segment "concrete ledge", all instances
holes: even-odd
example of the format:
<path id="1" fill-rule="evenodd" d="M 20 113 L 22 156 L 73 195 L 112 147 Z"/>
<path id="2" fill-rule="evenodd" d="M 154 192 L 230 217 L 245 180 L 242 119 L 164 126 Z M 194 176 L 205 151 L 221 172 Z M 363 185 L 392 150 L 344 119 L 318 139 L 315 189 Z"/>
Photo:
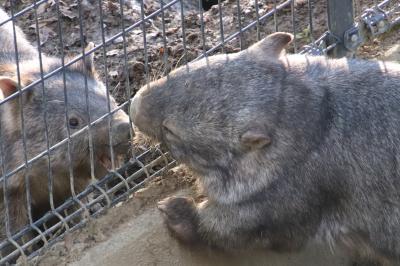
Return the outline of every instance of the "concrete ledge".
<path id="1" fill-rule="evenodd" d="M 192 251 L 178 244 L 174 239 L 170 237 L 162 222 L 161 216 L 155 206 L 148 208 L 145 212 L 121 226 L 109 239 L 97 245 L 86 251 L 84 256 L 78 261 L 71 264 L 77 266 L 102 265 L 106 266 L 145 265 L 180 265 L 184 266 L 191 265 L 196 266 L 213 265 L 217 266 L 228 265 L 232 266 L 241 265 L 254 265 L 277 266 L 285 265 L 304 266 L 321 266 L 346 265 L 347 260 L 342 256 L 332 254 L 330 251 L 318 246 L 311 246 L 301 253 L 289 254 L 279 254 L 261 251 L 249 253 L 233 255 L 222 254 L 209 251 Z"/>

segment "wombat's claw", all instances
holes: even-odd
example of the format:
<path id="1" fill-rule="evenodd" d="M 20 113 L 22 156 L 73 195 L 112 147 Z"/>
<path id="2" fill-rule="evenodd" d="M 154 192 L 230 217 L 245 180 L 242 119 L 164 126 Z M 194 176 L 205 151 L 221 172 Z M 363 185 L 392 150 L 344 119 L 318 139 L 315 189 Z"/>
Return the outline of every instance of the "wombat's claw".
<path id="1" fill-rule="evenodd" d="M 158 201 L 157 206 L 158 210 L 160 211 L 164 219 L 167 219 L 168 217 L 167 205 L 167 201 L 165 200 L 163 200 L 159 202 Z"/>
<path id="2" fill-rule="evenodd" d="M 165 198 L 167 199 L 164 199 L 158 202 L 157 204 L 157 208 L 162 212 L 166 212 L 167 205 L 170 198 Z"/>
<path id="3" fill-rule="evenodd" d="M 177 197 L 169 197 L 162 200 L 157 203 L 157 207 L 160 211 L 165 219 L 174 220 L 176 220 L 177 217 L 176 212 L 174 209 L 177 207 L 184 207 L 178 205 L 185 205 L 183 200 L 182 202 L 183 204 L 180 203 L 181 199 Z"/>
<path id="4" fill-rule="evenodd" d="M 158 209 L 163 212 L 170 212 L 176 210 L 179 212 L 183 210 L 195 209 L 195 205 L 193 199 L 186 197 L 178 197 L 172 196 L 164 199 L 158 202 L 157 205 Z"/>
<path id="5" fill-rule="evenodd" d="M 157 207 L 161 212 L 163 216 L 165 224 L 169 230 L 175 237 L 183 242 L 188 243 L 194 243 L 197 239 L 197 235 L 196 231 L 197 226 L 196 217 L 196 211 L 194 203 L 190 198 L 178 197 L 170 197 L 158 202 Z"/>

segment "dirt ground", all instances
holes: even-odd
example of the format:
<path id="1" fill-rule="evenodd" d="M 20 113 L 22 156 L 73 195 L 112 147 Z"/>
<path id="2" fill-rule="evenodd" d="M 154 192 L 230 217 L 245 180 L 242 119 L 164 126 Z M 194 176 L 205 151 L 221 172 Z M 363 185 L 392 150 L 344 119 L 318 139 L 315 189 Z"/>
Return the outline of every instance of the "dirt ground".
<path id="1" fill-rule="evenodd" d="M 346 265 L 347 259 L 339 250 L 329 250 L 317 243 L 312 243 L 304 252 L 292 254 L 279 254 L 260 250 L 243 252 L 234 254 L 217 252 L 207 249 L 189 249 L 181 245 L 170 236 L 163 224 L 160 213 L 154 206 L 159 199 L 172 195 L 201 197 L 195 189 L 195 181 L 193 177 L 187 176 L 187 172 L 180 165 L 170 171 L 165 177 L 154 180 L 145 188 L 137 192 L 126 202 L 115 208 L 109 210 L 108 214 L 93 221 L 83 229 L 67 236 L 66 240 L 55 245 L 44 255 L 33 260 L 30 264 L 41 266 L 64 265 L 85 266 L 98 265 L 111 266 L 118 265 L 122 266 L 135 265 L 180 265 L 184 266 L 189 265 L 197 266 L 208 265 L 218 266 L 261 265 L 281 266 L 286 265 L 302 265 L 317 266 L 323 264 L 327 266 L 339 265 Z"/>
<path id="2" fill-rule="evenodd" d="M 45 254 L 30 261 L 31 265 L 242 265 L 344 265 L 346 258 L 338 251 L 333 252 L 323 247 L 313 245 L 300 254 L 282 255 L 262 251 L 240 254 L 217 254 L 209 250 L 189 250 L 179 245 L 170 237 L 162 224 L 161 217 L 155 207 L 156 202 L 167 196 L 176 194 L 195 195 L 195 180 L 182 168 L 176 168 L 166 176 L 156 178 L 145 188 L 132 195 L 129 200 L 109 210 L 106 215 L 92 221 L 84 228 L 67 236 L 65 240 L 55 245 Z M 188 8 L 183 17 L 173 8 L 148 20 L 144 28 L 140 26 L 127 33 L 125 45 L 122 37 L 118 37 L 105 48 L 96 52 L 95 59 L 96 67 L 102 80 L 119 103 L 124 102 L 148 81 L 156 79 L 164 75 L 174 68 L 194 59 L 204 51 L 218 44 L 221 39 L 219 10 L 214 7 L 203 14 L 205 42 L 202 42 L 200 16 L 196 10 Z M 17 20 L 17 24 L 22 28 L 32 43 L 37 44 L 38 32 L 42 51 L 52 55 L 78 55 L 90 40 L 98 45 L 121 31 L 122 27 L 133 24 L 141 18 L 140 7 L 134 0 L 125 2 L 122 7 L 119 0 L 103 0 L 100 10 L 99 1 L 87 0 L 59 0 L 62 23 L 58 25 L 56 4 L 52 0 L 39 6 L 37 10 L 38 25 L 35 24 L 35 13 L 29 12 Z M 313 35 L 309 30 L 307 1 L 296 1 L 296 44 L 298 48 L 310 42 L 312 37 L 317 38 L 326 30 L 325 1 L 313 1 Z M 391 33 L 369 42 L 361 47 L 357 54 L 360 58 L 400 60 L 400 35 L 397 29 Z M 291 32 L 293 28 L 291 18 L 290 8 L 286 8 L 278 13 L 276 26 L 273 18 L 261 24 L 258 29 L 261 36 L 273 32 L 277 26 L 278 30 Z M 222 3 L 222 20 L 225 38 L 238 30 L 238 22 L 236 0 L 227 0 Z M 256 18 L 254 0 L 241 0 L 241 24 L 245 26 Z M 254 28 L 241 34 L 241 44 L 243 49 L 257 40 L 257 30 Z M 261 16 L 274 7 L 274 0 L 259 1 L 259 8 Z M 159 8 L 159 1 L 145 1 L 144 10 L 147 16 Z M 224 46 L 223 52 L 233 52 L 240 50 L 240 41 L 233 41 Z M 356 5 L 361 9 L 372 5 L 376 1 L 370 0 L 358 0 Z M 20 10 L 32 2 L 27 0 L 13 0 Z M 1 4 L 9 11 L 10 1 L 0 0 Z M 59 38 L 59 26 L 64 37 L 62 47 Z M 78 23 L 80 15 L 84 20 L 83 24 Z M 104 19 L 100 20 L 99 12 L 103 13 Z M 144 48 L 144 38 L 148 44 Z M 288 52 L 294 52 L 291 46 Z M 166 26 L 163 30 L 163 21 Z"/>

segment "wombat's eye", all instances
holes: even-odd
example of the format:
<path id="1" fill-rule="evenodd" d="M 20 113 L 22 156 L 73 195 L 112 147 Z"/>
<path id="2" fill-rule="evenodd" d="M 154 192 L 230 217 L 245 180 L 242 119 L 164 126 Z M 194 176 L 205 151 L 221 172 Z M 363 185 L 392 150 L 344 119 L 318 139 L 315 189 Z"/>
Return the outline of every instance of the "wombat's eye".
<path id="1" fill-rule="evenodd" d="M 166 136 L 168 136 L 176 138 L 178 137 L 176 133 L 175 135 L 175 132 L 171 130 L 172 129 L 164 125 L 163 126 L 163 131 L 165 132 Z"/>
<path id="2" fill-rule="evenodd" d="M 73 117 L 69 119 L 69 126 L 72 128 L 77 128 L 79 125 L 79 120 L 77 118 Z"/>
<path id="3" fill-rule="evenodd" d="M 162 124 L 162 128 L 165 135 L 166 133 L 166 136 L 170 136 L 175 138 L 178 137 L 179 137 L 177 133 L 176 135 L 177 130 L 175 126 L 168 121 L 164 121 Z"/>
<path id="4" fill-rule="evenodd" d="M 174 135 L 175 134 L 171 131 L 173 130 L 170 130 L 167 126 L 163 125 L 163 130 L 167 133 Z"/>

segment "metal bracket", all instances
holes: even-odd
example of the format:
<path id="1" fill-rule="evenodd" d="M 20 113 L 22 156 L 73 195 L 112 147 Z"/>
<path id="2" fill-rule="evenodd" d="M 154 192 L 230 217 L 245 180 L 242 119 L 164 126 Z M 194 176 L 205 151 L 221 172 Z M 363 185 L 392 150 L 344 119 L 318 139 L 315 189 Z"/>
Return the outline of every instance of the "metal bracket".
<path id="1" fill-rule="evenodd" d="M 324 55 L 324 50 L 323 48 L 318 46 L 314 44 L 309 44 L 311 45 L 306 45 L 304 46 L 302 51 L 300 51 L 300 54 L 308 54 L 314 56 L 320 56 Z"/>
<path id="2" fill-rule="evenodd" d="M 304 49 L 300 53 L 304 54 L 306 53 L 312 55 L 325 55 L 325 54 L 343 41 L 343 46 L 350 52 L 354 53 L 357 49 L 360 46 L 368 39 L 387 32 L 395 25 L 400 23 L 400 18 L 391 21 L 391 16 L 394 11 L 386 11 L 382 9 L 382 4 L 365 10 L 360 17 L 361 21 L 359 23 L 355 23 L 352 27 L 345 31 L 342 39 L 335 36 L 331 32 L 327 32 L 314 43 L 304 46 Z M 324 44 L 326 48 L 322 48 Z"/>
<path id="3" fill-rule="evenodd" d="M 358 24 L 355 24 L 354 26 L 346 31 L 345 31 L 344 35 L 344 39 L 343 40 L 345 48 L 352 52 L 355 52 L 358 47 L 364 42 L 364 37 Z"/>
<path id="4" fill-rule="evenodd" d="M 361 16 L 361 18 L 369 30 L 371 35 L 374 36 L 381 34 L 389 30 L 391 26 L 388 16 L 385 11 L 380 8 L 376 6 L 374 7 L 366 10 Z"/>
<path id="5" fill-rule="evenodd" d="M 304 46 L 303 49 L 298 53 L 302 54 L 306 54 L 314 56 L 322 56 L 327 54 L 327 52 L 334 48 L 339 42 L 340 44 L 340 39 L 329 31 L 327 31 L 319 38 L 314 42 L 310 44 Z"/>

